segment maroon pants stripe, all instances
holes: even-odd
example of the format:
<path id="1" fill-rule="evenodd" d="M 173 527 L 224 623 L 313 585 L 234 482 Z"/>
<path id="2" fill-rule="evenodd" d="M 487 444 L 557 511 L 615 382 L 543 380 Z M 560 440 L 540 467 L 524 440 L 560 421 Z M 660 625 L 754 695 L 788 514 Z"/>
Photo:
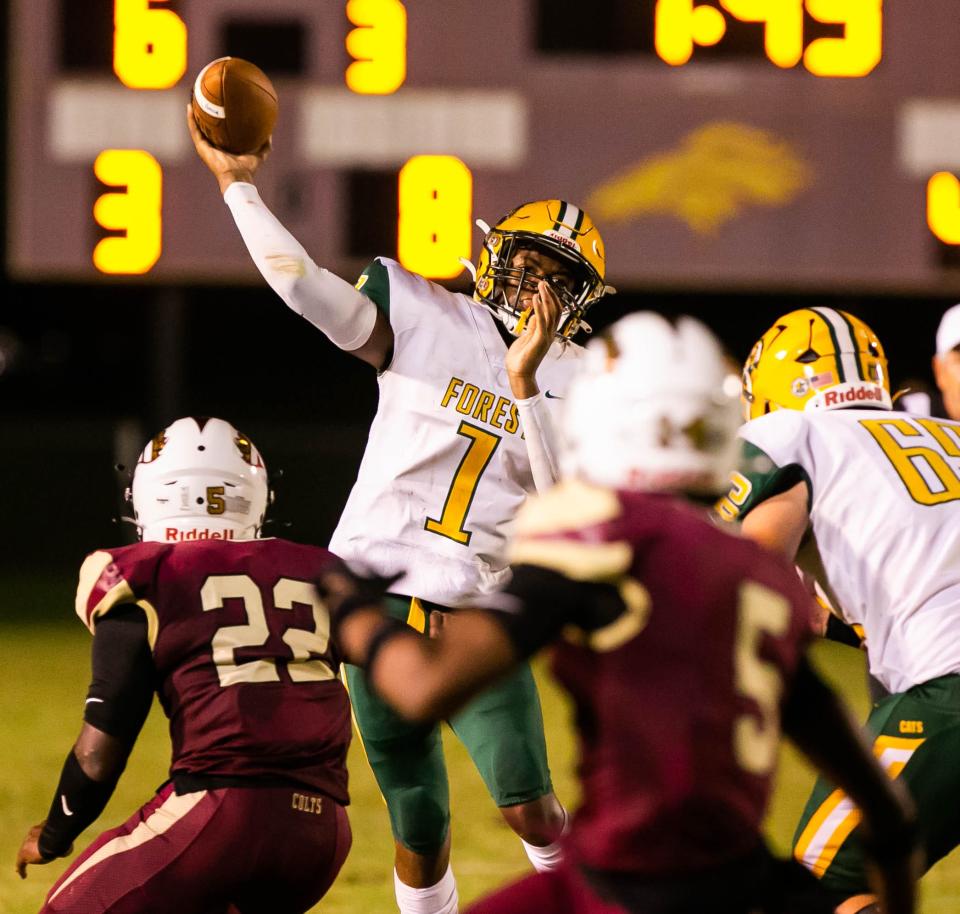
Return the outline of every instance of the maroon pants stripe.
<path id="1" fill-rule="evenodd" d="M 345 809 L 330 798 L 287 788 L 228 788 L 178 795 L 168 785 L 121 826 L 105 832 L 75 861 L 52 888 L 41 914 L 197 914 L 225 914 L 230 911 L 246 914 L 294 914 L 308 910 L 325 894 L 346 858 L 352 839 Z"/>

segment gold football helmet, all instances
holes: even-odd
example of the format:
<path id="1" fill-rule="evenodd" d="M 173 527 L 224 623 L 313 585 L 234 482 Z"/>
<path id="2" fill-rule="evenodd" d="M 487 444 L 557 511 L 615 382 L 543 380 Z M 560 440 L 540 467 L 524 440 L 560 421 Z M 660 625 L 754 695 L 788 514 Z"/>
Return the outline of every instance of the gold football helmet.
<path id="1" fill-rule="evenodd" d="M 742 396 L 745 420 L 756 418 L 776 409 L 826 409 L 853 406 L 877 406 L 890 409 L 892 405 L 886 359 L 882 345 L 872 330 L 861 320 L 845 312 L 825 307 L 814 307 L 791 312 L 779 318 L 755 345 L 743 368 L 742 381 Z"/>
<path id="2" fill-rule="evenodd" d="M 478 224 L 485 233 L 477 266 L 468 265 L 474 273 L 475 283 L 474 298 L 492 309 L 514 335 L 520 335 L 531 310 L 522 306 L 520 300 L 521 288 L 535 288 L 539 279 L 551 280 L 524 267 L 516 267 L 511 264 L 517 251 L 535 249 L 569 265 L 574 280 L 572 289 L 551 281 L 564 310 L 556 334 L 563 339 L 571 338 L 580 327 L 585 312 L 605 294 L 614 292 L 613 288 L 604 284 L 605 266 L 603 241 L 597 228 L 586 212 L 569 202 L 554 199 L 530 202 L 521 205 L 499 220 L 493 228 L 478 219 Z"/>

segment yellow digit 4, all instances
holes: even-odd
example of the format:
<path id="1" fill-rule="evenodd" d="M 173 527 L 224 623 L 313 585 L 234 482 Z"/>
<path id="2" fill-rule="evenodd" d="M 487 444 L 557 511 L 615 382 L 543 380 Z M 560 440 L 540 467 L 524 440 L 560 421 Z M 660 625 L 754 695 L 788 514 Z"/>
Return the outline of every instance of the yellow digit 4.
<path id="1" fill-rule="evenodd" d="M 345 81 L 350 90 L 359 94 L 392 94 L 404 83 L 406 75 L 406 52 L 407 18 L 405 7 L 400 0 L 347 0 L 346 16 L 356 27 L 349 32 L 346 39 L 346 49 L 354 60 L 345 71 Z"/>
<path id="2" fill-rule="evenodd" d="M 469 259 L 471 254 L 472 175 L 469 168 L 458 158 L 451 156 L 419 155 L 408 160 L 399 172 L 398 183 L 399 212 L 398 227 L 398 257 L 402 265 L 411 271 L 430 278 L 453 278 L 463 270 L 460 258 Z"/>
<path id="3" fill-rule="evenodd" d="M 456 433 L 468 439 L 469 445 L 455 473 L 439 519 L 427 518 L 424 526 L 427 531 L 449 538 L 460 544 L 468 545 L 473 533 L 464 529 L 465 520 L 475 495 L 480 479 L 501 440 L 499 436 L 462 420 Z"/>
<path id="4" fill-rule="evenodd" d="M 788 631 L 790 619 L 790 604 L 784 596 L 756 582 L 747 581 L 740 588 L 734 660 L 736 692 L 756 702 L 759 715 L 747 714 L 739 716 L 734 727 L 733 741 L 735 758 L 745 771 L 758 775 L 768 774 L 775 764 L 779 739 L 779 702 L 783 686 L 781 674 L 774 664 L 759 657 L 760 642 L 764 635 L 781 636 Z"/>
<path id="5" fill-rule="evenodd" d="M 130 89 L 163 89 L 173 87 L 185 73 L 187 62 L 187 26 L 173 10 L 156 8 L 150 4 L 166 0 L 114 0 L 114 71 L 119 80 Z"/>
<path id="6" fill-rule="evenodd" d="M 870 433 L 892 465 L 913 500 L 922 505 L 930 506 L 960 500 L 960 463 L 956 462 L 960 455 L 960 425 L 932 419 L 919 419 L 896 418 L 863 420 L 858 423 Z M 908 442 L 900 439 L 915 439 Z"/>
<path id="7" fill-rule="evenodd" d="M 821 22 L 844 25 L 844 36 L 839 38 L 820 38 L 813 41 L 804 53 L 804 64 L 807 70 L 817 76 L 830 77 L 862 77 L 871 72 L 880 61 L 882 54 L 882 0 L 807 0 L 807 9 L 811 16 Z"/>
<path id="8" fill-rule="evenodd" d="M 162 225 L 162 170 L 156 159 L 144 150 L 120 150 L 105 150 L 98 155 L 94 163 L 94 173 L 101 182 L 109 186 L 123 187 L 123 191 L 104 194 L 95 201 L 93 212 L 95 221 L 107 231 L 125 231 L 125 235 L 104 238 L 94 247 L 93 258 L 96 269 L 111 274 L 144 274 L 154 266 L 161 254 Z"/>
<path id="9" fill-rule="evenodd" d="M 767 57 L 779 67 L 788 68 L 795 66 L 801 59 L 803 52 L 803 0 L 720 0 L 720 4 L 733 16 L 744 22 L 762 22 L 764 26 L 764 40 Z"/>

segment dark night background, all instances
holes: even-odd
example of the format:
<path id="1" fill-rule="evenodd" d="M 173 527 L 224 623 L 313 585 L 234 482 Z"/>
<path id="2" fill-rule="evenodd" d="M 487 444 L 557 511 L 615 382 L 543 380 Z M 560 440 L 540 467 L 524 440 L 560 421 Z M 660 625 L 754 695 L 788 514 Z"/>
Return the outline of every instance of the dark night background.
<path id="1" fill-rule="evenodd" d="M 266 286 L 168 288 L 117 281 L 102 285 L 58 285 L 11 282 L 4 271 L 0 320 L 0 451 L 2 542 L 0 569 L 40 568 L 71 577 L 87 551 L 126 540 L 132 527 L 112 525 L 123 486 L 113 468 L 118 453 L 127 452 L 180 414 L 219 415 L 241 427 L 261 448 L 272 471 L 282 468 L 276 517 L 291 522 L 290 537 L 323 543 L 332 529 L 356 471 L 377 396 L 374 372 L 338 349 L 286 307 Z M 629 311 L 642 308 L 697 315 L 715 329 L 738 361 L 744 358 L 755 340 L 779 314 L 817 303 L 843 308 L 868 321 L 885 343 L 895 386 L 915 377 L 928 382 L 935 327 L 950 298 L 875 297 L 862 294 L 785 294 L 772 290 L 722 294 L 625 288 L 589 315 L 597 330 Z M 0 167 L 7 176 L 6 137 L 2 137 Z M 609 250 L 611 263 L 638 252 Z M 2 4 L 0 22 L 6 43 L 7 8 Z M 6 240 L 6 206 L 1 230 Z"/>

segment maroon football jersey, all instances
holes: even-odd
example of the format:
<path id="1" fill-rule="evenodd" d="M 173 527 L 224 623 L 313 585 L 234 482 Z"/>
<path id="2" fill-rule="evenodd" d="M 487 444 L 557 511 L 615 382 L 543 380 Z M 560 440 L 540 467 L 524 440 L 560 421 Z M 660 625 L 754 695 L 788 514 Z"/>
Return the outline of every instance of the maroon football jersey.
<path id="1" fill-rule="evenodd" d="M 329 635 L 331 621 L 312 581 L 336 559 L 329 551 L 280 539 L 244 541 L 215 540 L 175 543 L 148 542 L 91 553 L 81 569 L 76 608 L 81 618 L 92 631 L 98 617 L 123 604 L 138 604 L 146 614 L 160 700 L 169 719 L 172 744 L 171 773 L 295 782 L 323 792 L 345 804 L 348 799 L 345 761 L 351 735 L 348 695 L 337 677 L 340 659 Z"/>
<path id="2" fill-rule="evenodd" d="M 779 743 L 779 709 L 789 690 L 809 635 L 810 601 L 790 565 L 754 544 L 712 524 L 701 510 L 668 496 L 618 492 L 568 482 L 521 511 L 512 561 L 559 570 L 570 580 L 615 583 L 628 609 L 611 623 L 592 631 L 568 626 L 552 653 L 553 673 L 573 697 L 580 739 L 583 800 L 569 838 L 573 859 L 593 868 L 653 875 L 677 873 L 719 865 L 755 849 L 768 797 Z"/>

